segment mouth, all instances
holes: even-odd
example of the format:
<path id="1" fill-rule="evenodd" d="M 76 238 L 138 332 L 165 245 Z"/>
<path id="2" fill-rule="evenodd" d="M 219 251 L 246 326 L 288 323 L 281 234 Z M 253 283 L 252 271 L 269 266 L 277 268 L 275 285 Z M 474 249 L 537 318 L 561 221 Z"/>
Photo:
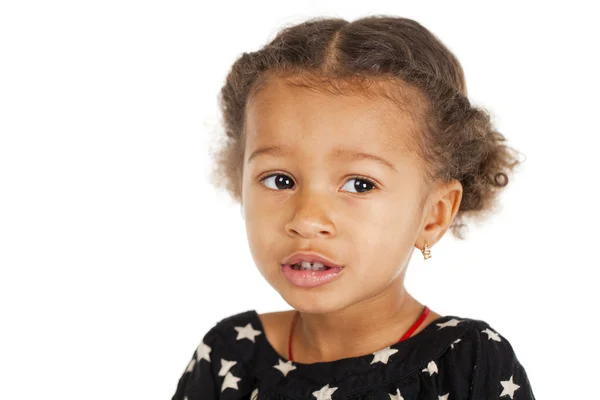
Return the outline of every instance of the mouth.
<path id="1" fill-rule="evenodd" d="M 301 270 L 303 269 L 320 270 L 324 268 L 328 269 L 333 268 L 340 268 L 344 267 L 331 259 L 316 252 L 310 251 L 298 251 L 300 252 L 293 253 L 281 262 L 282 265 L 289 265 Z"/>
<path id="2" fill-rule="evenodd" d="M 296 270 L 322 271 L 324 271 L 329 270 L 333 268 L 320 262 L 309 262 L 303 261 L 290 265 L 291 269 Z"/>
<path id="3" fill-rule="evenodd" d="M 340 276 L 344 268 L 342 267 L 331 267 L 318 262 L 312 263 L 304 261 L 303 262 L 294 264 L 286 264 L 282 265 L 282 273 L 286 280 L 297 287 L 308 288 L 312 288 L 326 284 L 334 280 Z"/>
<path id="4" fill-rule="evenodd" d="M 341 265 L 329 258 L 319 253 L 312 251 L 303 250 L 293 253 L 281 262 L 282 270 L 283 275 L 288 282 L 296 286 L 306 288 L 310 288 L 326 284 L 338 278 L 342 273 L 345 268 Z"/>

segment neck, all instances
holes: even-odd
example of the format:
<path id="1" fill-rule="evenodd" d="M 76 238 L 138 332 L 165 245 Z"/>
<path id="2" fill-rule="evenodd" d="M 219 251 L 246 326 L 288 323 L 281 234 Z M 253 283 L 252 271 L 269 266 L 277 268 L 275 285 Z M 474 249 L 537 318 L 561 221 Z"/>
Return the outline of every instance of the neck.
<path id="1" fill-rule="evenodd" d="M 367 303 L 356 304 L 346 308 L 325 314 L 314 314 L 300 313 L 295 324 L 292 340 L 294 361 L 305 363 L 324 362 L 369 354 L 398 342 L 402 336 L 415 322 L 423 311 L 424 305 L 417 301 L 402 287 L 402 291 L 392 298 L 385 296 L 372 299 Z M 432 312 L 419 328 L 414 332 L 413 336 L 425 327 L 428 321 L 437 318 L 438 314 Z"/>

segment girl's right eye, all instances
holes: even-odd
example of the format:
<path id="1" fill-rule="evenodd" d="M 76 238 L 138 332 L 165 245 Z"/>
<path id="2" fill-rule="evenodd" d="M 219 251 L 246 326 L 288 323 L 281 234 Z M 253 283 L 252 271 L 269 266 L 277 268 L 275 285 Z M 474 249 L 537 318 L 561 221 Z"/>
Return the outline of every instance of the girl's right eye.
<path id="1" fill-rule="evenodd" d="M 286 175 L 278 173 L 279 174 L 273 174 L 266 177 L 260 180 L 262 182 L 272 182 L 273 188 L 265 183 L 266 186 L 272 189 L 277 190 L 287 189 L 291 189 L 294 187 L 286 187 L 294 182 Z"/>

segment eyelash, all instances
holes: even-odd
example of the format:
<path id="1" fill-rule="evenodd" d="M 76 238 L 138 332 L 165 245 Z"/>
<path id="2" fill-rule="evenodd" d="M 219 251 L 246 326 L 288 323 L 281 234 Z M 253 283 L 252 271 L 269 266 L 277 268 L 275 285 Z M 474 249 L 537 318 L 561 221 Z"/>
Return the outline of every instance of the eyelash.
<path id="1" fill-rule="evenodd" d="M 372 179 L 359 175 L 353 175 L 355 176 L 350 176 L 346 182 L 349 180 L 355 179 L 367 182 L 373 186 L 371 190 L 364 192 L 357 192 L 353 194 L 366 195 L 378 189 L 379 185 Z M 264 185 L 263 181 L 271 177 L 279 175 L 290 176 L 284 173 L 276 172 L 278 173 L 273 173 L 258 179 L 259 183 Z M 286 189 L 275 190 L 265 186 L 268 189 L 276 191 L 281 191 Z"/>

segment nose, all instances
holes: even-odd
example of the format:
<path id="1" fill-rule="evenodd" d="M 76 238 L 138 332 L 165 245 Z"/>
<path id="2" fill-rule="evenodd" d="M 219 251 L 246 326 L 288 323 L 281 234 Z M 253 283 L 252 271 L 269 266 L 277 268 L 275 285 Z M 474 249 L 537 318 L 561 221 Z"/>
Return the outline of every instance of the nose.
<path id="1" fill-rule="evenodd" d="M 304 193 L 297 193 L 294 205 L 295 208 L 293 218 L 284 227 L 289 236 L 301 236 L 305 238 L 313 238 L 321 236 L 333 236 L 335 233 L 335 226 L 331 218 L 330 207 L 326 195 L 320 195 L 313 191 L 312 192 L 304 191 Z"/>

